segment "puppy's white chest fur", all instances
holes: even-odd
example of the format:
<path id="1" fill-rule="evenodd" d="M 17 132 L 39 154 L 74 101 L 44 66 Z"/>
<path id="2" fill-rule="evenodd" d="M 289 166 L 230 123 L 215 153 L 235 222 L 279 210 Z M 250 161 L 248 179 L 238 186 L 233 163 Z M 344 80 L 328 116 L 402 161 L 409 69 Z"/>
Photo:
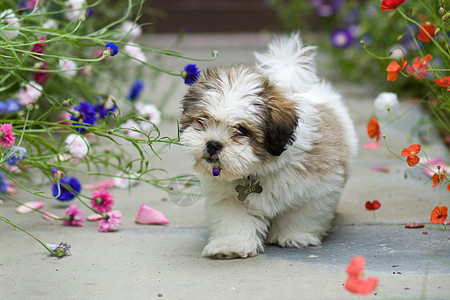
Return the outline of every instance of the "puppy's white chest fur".
<path id="1" fill-rule="evenodd" d="M 255 70 L 243 65 L 232 67 L 218 67 L 206 70 L 200 78 L 189 90 L 182 102 L 181 133 L 182 141 L 194 160 L 194 167 L 202 176 L 210 238 L 202 255 L 223 258 L 252 256 L 263 250 L 264 243 L 270 243 L 285 247 L 302 247 L 319 244 L 329 228 L 343 188 L 356 155 L 357 141 L 352 122 L 340 96 L 326 83 L 318 79 L 313 62 L 314 48 L 303 45 L 299 36 L 295 34 L 270 44 L 268 53 L 256 55 L 258 63 Z"/>

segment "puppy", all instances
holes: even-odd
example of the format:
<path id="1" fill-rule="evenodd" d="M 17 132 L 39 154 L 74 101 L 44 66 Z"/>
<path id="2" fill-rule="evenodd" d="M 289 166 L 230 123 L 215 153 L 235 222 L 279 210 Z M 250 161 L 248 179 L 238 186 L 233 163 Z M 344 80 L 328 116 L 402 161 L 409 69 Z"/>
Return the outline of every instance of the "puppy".
<path id="1" fill-rule="evenodd" d="M 330 227 L 341 193 L 348 178 L 357 152 L 357 138 L 348 111 L 342 104 L 340 95 L 332 89 L 330 85 L 318 78 L 314 61 L 315 47 L 304 46 L 298 33 L 277 39 L 270 44 L 266 53 L 255 53 L 257 67 L 253 68 L 243 65 L 210 68 L 204 71 L 196 83 L 191 86 L 182 100 L 182 113 L 180 122 L 181 140 L 187 150 L 193 158 L 193 168 L 200 173 L 206 201 L 206 211 L 210 237 L 201 255 L 218 258 L 242 258 L 251 257 L 262 251 L 265 243 L 278 245 L 282 247 L 305 247 L 309 245 L 319 245 Z"/>

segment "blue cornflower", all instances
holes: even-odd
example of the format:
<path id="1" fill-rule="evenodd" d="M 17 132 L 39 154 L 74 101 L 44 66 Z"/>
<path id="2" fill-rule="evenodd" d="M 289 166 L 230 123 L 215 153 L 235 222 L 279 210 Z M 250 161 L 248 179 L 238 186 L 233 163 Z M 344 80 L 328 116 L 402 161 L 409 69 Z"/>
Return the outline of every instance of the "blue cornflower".
<path id="1" fill-rule="evenodd" d="M 12 166 L 16 165 L 23 161 L 27 156 L 28 153 L 27 152 L 26 148 L 22 147 L 13 146 L 10 151 L 8 151 L 7 155 L 8 157 L 6 161 L 6 163 Z"/>
<path id="2" fill-rule="evenodd" d="M 183 77 L 185 80 L 185 84 L 190 85 L 191 85 L 197 81 L 199 77 L 201 71 L 199 70 L 195 64 L 189 64 L 184 68 Z"/>
<path id="3" fill-rule="evenodd" d="M 53 196 L 57 199 L 64 202 L 65 201 L 69 201 L 75 198 L 76 195 L 80 193 L 81 189 L 81 185 L 77 178 L 73 177 L 64 177 L 59 180 L 59 182 L 54 183 L 52 189 Z M 64 186 L 69 186 L 70 188 L 69 189 Z"/>
<path id="4" fill-rule="evenodd" d="M 7 193 L 8 188 L 9 186 L 9 181 L 7 177 L 1 171 L 0 173 L 0 193 Z"/>
<path id="5" fill-rule="evenodd" d="M 83 127 L 90 127 L 94 125 L 96 118 L 97 114 L 95 108 L 91 103 L 87 102 L 81 102 L 80 105 L 75 107 L 74 110 L 77 112 L 69 118 L 73 121 L 83 123 L 78 126 L 82 126 L 74 128 L 79 132 L 83 133 L 87 130 Z"/>
<path id="6" fill-rule="evenodd" d="M 128 96 L 129 100 L 134 101 L 138 98 L 144 88 L 144 83 L 142 80 L 138 79 L 136 80 L 135 80 L 132 86 Z"/>
<path id="7" fill-rule="evenodd" d="M 330 37 L 332 45 L 338 48 L 345 48 L 351 45 L 354 39 L 352 34 L 349 29 L 345 28 L 338 28 L 333 31 Z"/>
<path id="8" fill-rule="evenodd" d="M 114 112 L 117 108 L 116 104 L 113 104 L 112 107 L 108 108 L 106 107 L 102 104 L 96 104 L 95 107 L 95 111 L 98 113 L 99 117 L 105 119 L 109 112 Z"/>
<path id="9" fill-rule="evenodd" d="M 8 99 L 4 102 L 0 102 L 0 114 L 5 114 L 14 113 L 20 110 L 19 101 L 18 99 Z"/>
<path id="10" fill-rule="evenodd" d="M 110 42 L 105 45 L 106 52 L 107 51 L 108 51 L 110 55 L 110 56 L 114 56 L 118 53 L 119 49 L 117 45 L 111 42 Z"/>

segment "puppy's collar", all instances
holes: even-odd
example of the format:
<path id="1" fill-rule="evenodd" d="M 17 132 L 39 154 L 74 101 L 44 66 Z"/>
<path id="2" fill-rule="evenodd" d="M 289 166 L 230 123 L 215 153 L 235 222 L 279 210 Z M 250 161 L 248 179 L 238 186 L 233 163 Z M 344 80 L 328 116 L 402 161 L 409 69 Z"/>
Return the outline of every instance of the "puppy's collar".
<path id="1" fill-rule="evenodd" d="M 249 194 L 254 193 L 260 193 L 264 190 L 263 189 L 260 184 L 260 181 L 256 181 L 258 180 L 250 176 L 248 176 L 244 181 L 244 185 L 238 185 L 234 188 L 238 194 L 238 200 L 242 202 L 246 199 Z"/>

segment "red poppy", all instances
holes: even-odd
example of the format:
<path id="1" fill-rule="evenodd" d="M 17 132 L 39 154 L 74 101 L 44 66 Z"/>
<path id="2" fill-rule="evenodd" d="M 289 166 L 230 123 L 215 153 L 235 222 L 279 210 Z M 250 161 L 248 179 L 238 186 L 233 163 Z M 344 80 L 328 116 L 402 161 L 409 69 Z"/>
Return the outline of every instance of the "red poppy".
<path id="1" fill-rule="evenodd" d="M 351 261 L 346 270 L 348 277 L 346 282 L 344 288 L 353 293 L 364 295 L 367 295 L 373 292 L 377 286 L 378 282 L 378 279 L 374 277 L 361 277 L 363 273 L 365 264 L 365 257 L 354 257 Z"/>
<path id="2" fill-rule="evenodd" d="M 441 224 L 445 221 L 448 216 L 448 208 L 445 206 L 436 206 L 431 213 L 430 218 L 430 222 L 433 224 Z"/>
<path id="3" fill-rule="evenodd" d="M 405 2 L 405 0 L 383 0 L 381 4 L 381 10 L 383 11 L 388 10 L 392 10 L 397 8 L 397 7 Z"/>
<path id="4" fill-rule="evenodd" d="M 434 37 L 435 33 L 435 27 L 432 23 L 428 22 L 424 22 L 426 23 L 421 23 L 421 28 L 419 28 L 419 32 L 417 36 L 418 39 L 423 42 L 431 42 L 431 38 L 429 37 Z"/>
<path id="5" fill-rule="evenodd" d="M 429 67 L 428 63 L 432 60 L 433 56 L 429 54 L 424 57 L 416 57 L 414 58 L 414 62 L 412 65 L 408 65 L 407 70 L 407 74 L 411 74 L 419 80 L 423 80 L 424 78 L 428 73 L 426 70 L 430 68 Z"/>
<path id="6" fill-rule="evenodd" d="M 420 159 L 417 155 L 418 152 L 419 154 L 421 147 L 421 145 L 417 144 L 412 144 L 414 145 L 410 145 L 408 148 L 404 148 L 401 153 L 403 156 L 407 156 L 407 158 L 406 160 L 409 166 L 411 167 L 416 165 L 419 163 Z"/>
<path id="7" fill-rule="evenodd" d="M 440 79 L 436 79 L 434 80 L 436 84 L 440 85 L 438 86 L 446 87 L 450 86 L 450 76 L 446 76 L 448 77 L 444 77 L 441 81 Z"/>
<path id="8" fill-rule="evenodd" d="M 395 81 L 397 78 L 399 74 L 399 72 L 405 68 L 407 64 L 407 61 L 404 60 L 404 57 L 402 57 L 402 59 L 401 66 L 398 62 L 394 61 L 390 62 L 390 63 L 386 69 L 387 73 L 388 71 L 387 81 Z"/>
<path id="9" fill-rule="evenodd" d="M 445 172 L 440 174 L 435 173 L 432 177 L 432 180 L 434 184 L 432 187 L 433 188 L 434 188 L 440 184 L 441 184 L 442 180 L 446 178 Z"/>
<path id="10" fill-rule="evenodd" d="M 374 118 L 370 118 L 370 121 L 368 125 L 367 126 L 367 132 L 370 139 L 377 138 L 377 142 L 379 139 L 379 138 L 381 135 L 380 127 L 378 121 Z"/>
<path id="11" fill-rule="evenodd" d="M 367 201 L 365 204 L 366 209 L 369 210 L 377 210 L 381 207 L 381 203 L 377 200 L 373 200 L 375 201 L 370 202 L 372 201 Z"/>

